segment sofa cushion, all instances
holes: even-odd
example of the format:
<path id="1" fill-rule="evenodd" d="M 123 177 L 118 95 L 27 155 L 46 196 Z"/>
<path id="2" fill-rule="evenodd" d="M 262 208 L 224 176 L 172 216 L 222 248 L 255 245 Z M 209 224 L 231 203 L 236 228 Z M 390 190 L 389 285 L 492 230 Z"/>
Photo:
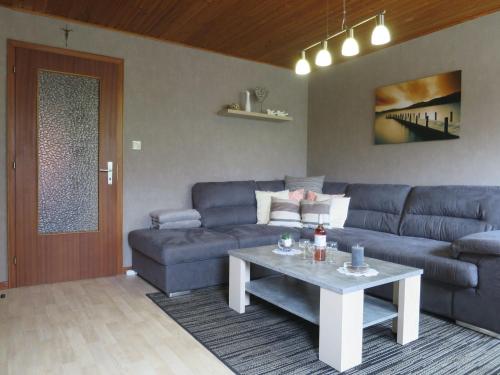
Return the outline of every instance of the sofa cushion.
<path id="1" fill-rule="evenodd" d="M 300 202 L 292 199 L 283 199 L 275 197 L 271 197 L 270 221 L 269 221 L 268 225 L 281 226 L 300 228 L 302 227 L 302 224 L 300 214 Z"/>
<path id="2" fill-rule="evenodd" d="M 400 234 L 409 236 L 429 238 L 437 240 L 452 242 L 469 234 L 491 230 L 500 229 L 500 187 L 472 186 L 419 186 L 412 189 L 405 208 L 400 227 Z"/>
<path id="3" fill-rule="evenodd" d="M 290 233 L 296 242 L 300 237 L 300 231 L 293 228 L 255 224 L 247 224 L 245 225 L 231 225 L 212 228 L 212 230 L 220 232 L 232 236 L 237 239 L 240 248 L 244 248 L 268 245 L 277 244 L 282 234 L 286 233 Z"/>
<path id="4" fill-rule="evenodd" d="M 257 206 L 257 224 L 268 224 L 270 219 L 271 203 L 272 197 L 275 197 L 283 199 L 288 199 L 289 195 L 289 191 L 287 190 L 279 191 L 275 192 L 271 191 L 261 191 L 257 190 L 255 191 Z"/>
<path id="5" fill-rule="evenodd" d="M 401 217 L 407 197 L 410 191 L 410 186 L 404 185 L 362 184 L 352 184 L 347 186 L 346 195 L 351 198 L 348 217 L 344 226 L 397 234 Z"/>
<path id="6" fill-rule="evenodd" d="M 476 287 L 478 283 L 477 265 L 456 259 L 451 256 L 450 243 L 441 241 L 412 237 L 408 237 L 355 228 L 345 228 L 343 229 L 327 229 L 327 240 L 338 242 L 340 250 L 349 252 L 351 247 L 357 244 L 364 246 L 366 256 L 392 262 L 420 268 L 424 270 L 423 278 L 430 280 L 437 281 L 459 287 Z M 313 238 L 313 230 L 301 229 L 301 235 L 305 238 Z"/>
<path id="7" fill-rule="evenodd" d="M 181 229 L 159 230 L 144 229 L 131 231 L 128 237 L 130 246 L 135 250 L 140 252 L 159 263 L 165 265 L 170 265 L 187 262 L 191 262 L 227 256 L 227 250 L 238 249 L 238 242 L 233 236 L 203 228 L 195 228 L 191 229 Z"/>
<path id="8" fill-rule="evenodd" d="M 302 189 L 306 191 L 312 191 L 318 193 L 322 193 L 324 181 L 325 176 L 317 176 L 301 177 L 285 176 L 285 188 L 291 191 Z"/>
<path id="9" fill-rule="evenodd" d="M 347 183 L 339 182 L 324 182 L 323 187 L 323 194 L 328 194 L 332 195 L 339 194 L 344 194 L 348 185 Z"/>
<path id="10" fill-rule="evenodd" d="M 267 191 L 272 191 L 274 192 L 281 191 L 285 190 L 285 185 L 284 180 L 271 180 L 267 181 L 256 181 L 256 186 L 257 186 L 256 190 Z"/>
<path id="11" fill-rule="evenodd" d="M 256 206 L 227 206 L 225 207 L 213 207 L 205 209 L 200 212 L 202 216 L 202 223 L 203 227 L 210 228 L 217 226 L 233 224 L 244 224 L 251 223 L 255 224 L 257 220 L 256 211 Z"/>
<path id="12" fill-rule="evenodd" d="M 256 186 L 255 181 L 235 181 L 231 182 L 214 182 L 198 183 L 193 186 L 192 191 L 193 208 L 197 209 L 201 214 L 203 226 L 209 228 L 215 226 L 219 226 L 233 224 L 253 224 L 257 223 L 255 194 Z"/>
<path id="13" fill-rule="evenodd" d="M 323 224 L 327 227 L 329 227 L 331 221 L 330 214 L 331 198 L 326 200 L 319 201 L 303 200 L 300 202 L 301 218 L 302 223 L 304 227 L 315 228 L 317 227 L 319 223 Z"/>
<path id="14" fill-rule="evenodd" d="M 348 213 L 349 213 L 350 197 L 342 196 L 345 194 L 336 195 L 320 194 L 316 194 L 316 200 L 320 201 L 327 200 L 331 200 L 330 209 L 330 219 L 329 228 L 343 228 L 347 219 Z"/>

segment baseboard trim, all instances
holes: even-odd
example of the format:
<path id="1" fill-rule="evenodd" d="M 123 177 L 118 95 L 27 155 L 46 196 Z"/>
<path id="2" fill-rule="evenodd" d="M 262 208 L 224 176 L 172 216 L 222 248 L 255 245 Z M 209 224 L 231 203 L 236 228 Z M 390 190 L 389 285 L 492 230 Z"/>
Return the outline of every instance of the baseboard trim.
<path id="1" fill-rule="evenodd" d="M 3 290 L 8 289 L 8 282 L 6 281 L 4 282 L 0 282 L 0 290 Z"/>
<path id="2" fill-rule="evenodd" d="M 475 326 L 471 324 L 460 321 L 457 320 L 456 323 L 458 325 L 481 333 L 486 335 L 491 336 L 495 338 L 500 339 L 500 334 L 483 328 Z"/>
<path id="3" fill-rule="evenodd" d="M 122 274 L 126 274 L 127 271 L 132 269 L 132 267 L 130 266 L 126 266 L 128 267 L 122 267 Z"/>

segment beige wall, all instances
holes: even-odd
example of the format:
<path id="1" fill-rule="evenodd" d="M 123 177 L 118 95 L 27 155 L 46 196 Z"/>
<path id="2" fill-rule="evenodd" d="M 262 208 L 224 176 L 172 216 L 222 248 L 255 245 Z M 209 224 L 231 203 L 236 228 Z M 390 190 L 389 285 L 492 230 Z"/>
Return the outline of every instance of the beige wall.
<path id="1" fill-rule="evenodd" d="M 331 180 L 355 182 L 425 184 L 485 184 L 500 185 L 500 12 L 425 36 L 333 67 L 325 71 L 312 74 L 309 81 L 308 158 L 308 173 L 313 174 L 326 174 Z M 453 141 L 439 141 L 391 145 L 373 145 L 374 91 L 377 87 L 458 69 L 462 69 L 462 118 L 460 139 Z"/>
<path id="2" fill-rule="evenodd" d="M 125 58 L 124 139 L 124 265 L 130 265 L 130 253 L 125 236 L 130 229 L 148 226 L 147 214 L 150 210 L 163 207 L 178 208 L 190 206 L 190 186 L 198 181 L 283 178 L 284 173 L 302 175 L 306 170 L 307 81 L 296 77 L 292 71 L 120 33 L 79 25 L 69 25 L 74 31 L 70 37 L 69 48 L 78 50 Z M 6 252 L 6 97 L 6 42 L 8 38 L 62 47 L 64 40 L 62 31 L 63 21 L 11 11 L 0 7 L 0 42 L 4 51 L 0 56 L 0 102 L 0 282 L 7 279 Z M 287 109 L 294 118 L 294 122 L 282 124 L 221 117 L 215 114 L 223 104 L 238 100 L 238 93 L 243 89 L 259 85 L 267 87 L 271 92 L 266 104 L 271 107 Z M 131 140 L 142 140 L 143 150 L 138 152 L 130 150 Z"/>

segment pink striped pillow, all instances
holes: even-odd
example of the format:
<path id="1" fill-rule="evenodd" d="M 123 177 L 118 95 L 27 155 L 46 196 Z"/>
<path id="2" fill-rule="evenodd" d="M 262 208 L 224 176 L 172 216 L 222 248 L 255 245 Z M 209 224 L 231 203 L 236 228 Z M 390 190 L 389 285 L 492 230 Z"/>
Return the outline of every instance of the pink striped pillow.
<path id="1" fill-rule="evenodd" d="M 297 189 L 299 190 L 290 191 L 289 194 L 289 199 L 292 200 L 299 202 L 304 199 L 305 194 L 305 190 L 303 189 Z"/>
<path id="2" fill-rule="evenodd" d="M 311 201 L 316 201 L 317 197 L 317 194 L 316 193 L 312 191 L 308 191 L 306 196 L 306 200 Z"/>

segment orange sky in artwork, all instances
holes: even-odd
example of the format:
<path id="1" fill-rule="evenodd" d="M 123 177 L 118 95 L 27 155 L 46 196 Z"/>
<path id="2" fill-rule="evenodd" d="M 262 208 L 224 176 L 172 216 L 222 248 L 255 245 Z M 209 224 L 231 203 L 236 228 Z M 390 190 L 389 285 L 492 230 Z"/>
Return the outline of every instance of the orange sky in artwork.
<path id="1" fill-rule="evenodd" d="M 378 88 L 376 91 L 376 112 L 392 109 L 404 108 L 416 103 L 426 101 L 461 91 L 461 71 L 455 71 L 448 73 L 442 74 L 402 83 Z"/>

